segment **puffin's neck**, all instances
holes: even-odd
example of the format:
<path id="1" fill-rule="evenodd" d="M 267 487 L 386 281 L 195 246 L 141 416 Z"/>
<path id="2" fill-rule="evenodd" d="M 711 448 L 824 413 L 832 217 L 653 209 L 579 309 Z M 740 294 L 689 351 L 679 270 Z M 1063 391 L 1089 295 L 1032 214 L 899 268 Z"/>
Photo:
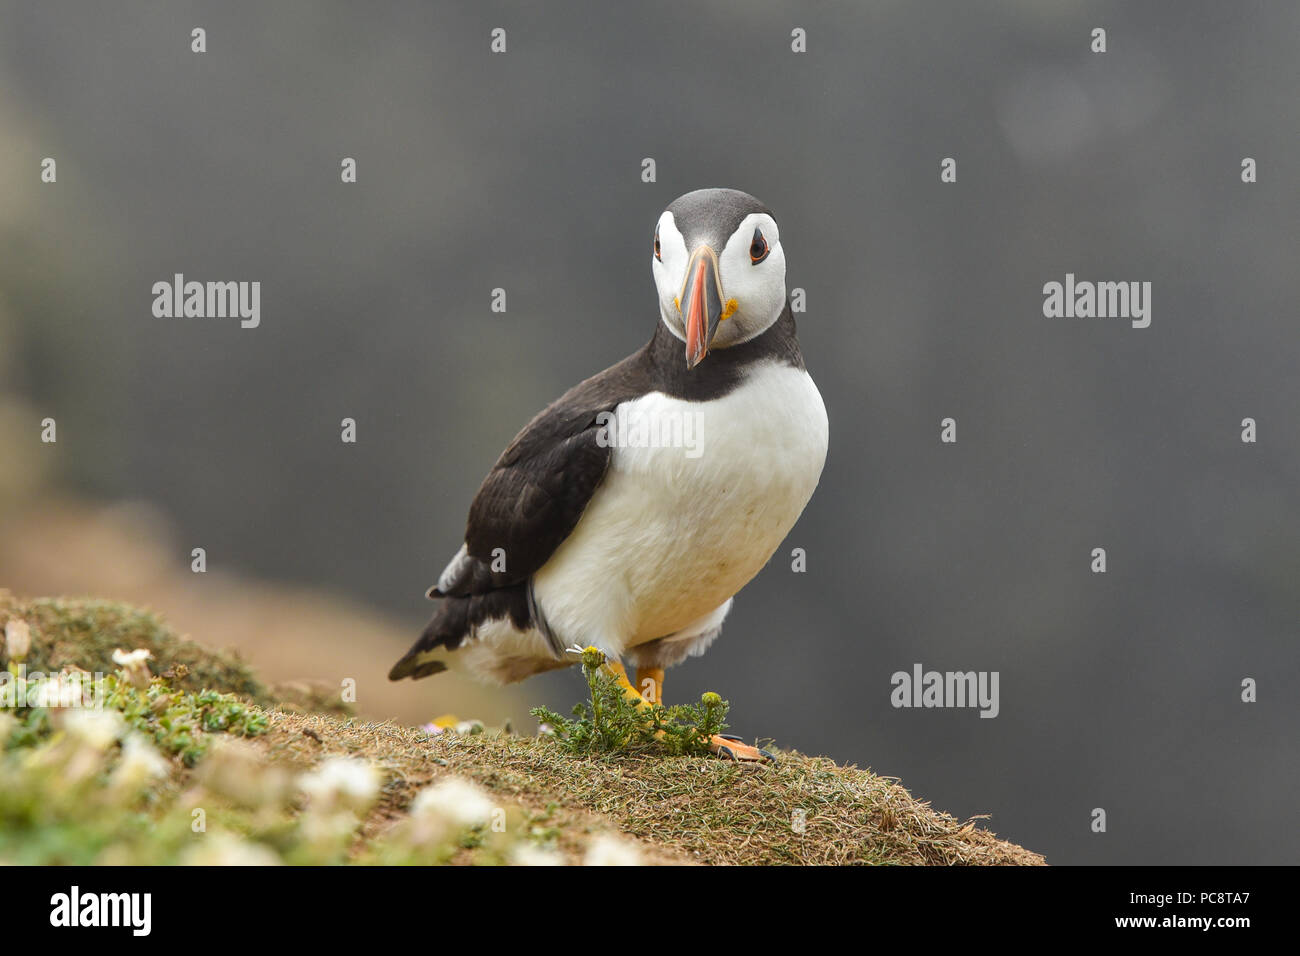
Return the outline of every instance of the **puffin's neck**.
<path id="1" fill-rule="evenodd" d="M 655 334 L 642 353 L 652 368 L 653 378 L 658 389 L 672 396 L 692 400 L 707 400 L 727 394 L 743 381 L 746 373 L 753 366 L 766 362 L 785 364 L 802 369 L 804 365 L 798 344 L 793 317 L 788 302 L 778 319 L 762 333 L 740 344 L 725 348 L 712 349 L 694 369 L 687 369 L 684 343 L 671 332 L 662 321 L 657 322 Z"/>

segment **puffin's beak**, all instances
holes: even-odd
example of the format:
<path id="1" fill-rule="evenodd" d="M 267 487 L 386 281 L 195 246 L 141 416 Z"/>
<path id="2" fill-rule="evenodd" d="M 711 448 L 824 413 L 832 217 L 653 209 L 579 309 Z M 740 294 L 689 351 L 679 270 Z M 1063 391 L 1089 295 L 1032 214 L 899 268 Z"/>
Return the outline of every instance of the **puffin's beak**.
<path id="1" fill-rule="evenodd" d="M 686 336 L 686 360 L 688 369 L 695 367 L 706 355 L 716 332 L 723 312 L 723 302 L 717 254 L 707 245 L 702 245 L 693 253 L 686 272 L 686 277 L 678 305 L 684 320 Z"/>

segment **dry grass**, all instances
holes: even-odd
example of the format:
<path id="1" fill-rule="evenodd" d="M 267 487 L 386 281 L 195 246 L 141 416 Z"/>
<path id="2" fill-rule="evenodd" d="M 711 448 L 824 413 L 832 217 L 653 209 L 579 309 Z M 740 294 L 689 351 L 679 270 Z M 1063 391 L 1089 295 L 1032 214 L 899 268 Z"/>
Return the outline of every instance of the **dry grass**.
<path id="1" fill-rule="evenodd" d="M 313 704 L 308 694 L 286 710 L 239 659 L 178 638 L 150 614 L 107 601 L 19 600 L 0 590 L 0 623 L 19 615 L 33 627 L 32 670 L 74 665 L 89 670 L 110 670 L 113 647 L 151 649 L 156 673 L 183 663 L 188 671 L 177 686 L 238 693 L 269 709 L 270 731 L 252 742 L 269 762 L 302 770 L 331 755 L 365 757 L 385 772 L 383 795 L 362 828 L 362 845 L 403 819 L 412 798 L 422 787 L 450 774 L 474 781 L 510 807 L 511 818 L 574 862 L 595 834 L 613 830 L 636 840 L 647 863 L 765 864 L 1042 865 L 1043 857 L 1000 839 L 975 824 L 934 811 L 895 782 L 864 770 L 785 751 L 775 767 L 736 764 L 711 758 L 607 755 L 574 758 L 550 739 L 499 733 L 434 735 L 389 722 L 371 723 L 336 714 L 303 712 Z"/>
<path id="2" fill-rule="evenodd" d="M 387 723 L 358 723 L 321 716 L 276 713 L 270 733 L 255 742 L 273 759 L 304 766 L 328 754 L 366 756 L 384 769 L 389 780 L 380 803 L 366 826 L 371 836 L 401 817 L 412 796 L 425 785 L 448 773 L 473 780 L 507 802 L 520 805 L 556 832 L 560 850 L 572 855 L 593 831 L 615 829 L 636 838 L 653 861 L 669 863 L 836 865 L 857 864 L 1042 865 L 1043 858 L 969 823 L 932 810 L 895 782 L 854 767 L 841 767 L 827 759 L 780 751 L 777 768 L 731 763 L 710 758 L 601 756 L 575 759 L 545 737 L 523 737 L 501 733 L 429 736 L 418 730 Z M 804 833 L 794 827 L 796 810 L 804 811 Z"/>

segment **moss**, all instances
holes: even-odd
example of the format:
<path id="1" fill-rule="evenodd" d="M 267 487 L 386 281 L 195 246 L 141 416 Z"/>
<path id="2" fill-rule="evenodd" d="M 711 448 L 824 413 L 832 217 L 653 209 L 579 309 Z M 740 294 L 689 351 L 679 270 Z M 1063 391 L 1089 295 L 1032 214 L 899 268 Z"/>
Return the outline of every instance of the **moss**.
<path id="1" fill-rule="evenodd" d="M 105 704 L 121 712 L 129 724 L 147 736 L 166 754 L 179 756 L 186 766 L 192 766 L 206 754 L 214 734 L 224 733 L 241 737 L 250 737 L 265 733 L 269 723 L 264 712 L 232 695 L 206 690 L 195 693 L 172 691 L 164 679 L 155 679 L 143 692 L 111 675 L 104 677 L 107 692 Z"/>
<path id="2" fill-rule="evenodd" d="M 211 690 L 245 696 L 267 707 L 274 702 L 270 692 L 243 661 L 233 654 L 207 648 L 179 637 L 153 613 L 114 602 L 90 599 L 41 598 L 23 601 L 0 589 L 0 629 L 8 618 L 16 617 L 26 621 L 31 629 L 31 649 L 25 661 L 28 672 L 54 673 L 71 666 L 93 673 L 112 674 L 117 668 L 111 659 L 114 649 L 151 651 L 150 667 L 155 674 L 170 675 L 174 689 L 191 692 Z"/>

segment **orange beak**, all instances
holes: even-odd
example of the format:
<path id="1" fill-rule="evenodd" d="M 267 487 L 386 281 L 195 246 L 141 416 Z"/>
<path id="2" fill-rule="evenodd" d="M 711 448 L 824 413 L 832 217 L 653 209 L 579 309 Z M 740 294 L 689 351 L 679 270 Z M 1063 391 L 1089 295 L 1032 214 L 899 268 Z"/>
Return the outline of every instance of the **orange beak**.
<path id="1" fill-rule="evenodd" d="M 686 360 L 688 368 L 694 368 L 706 356 L 721 319 L 723 302 L 717 256 L 710 246 L 704 245 L 695 250 L 686 271 L 686 277 L 679 301 L 686 334 Z"/>

